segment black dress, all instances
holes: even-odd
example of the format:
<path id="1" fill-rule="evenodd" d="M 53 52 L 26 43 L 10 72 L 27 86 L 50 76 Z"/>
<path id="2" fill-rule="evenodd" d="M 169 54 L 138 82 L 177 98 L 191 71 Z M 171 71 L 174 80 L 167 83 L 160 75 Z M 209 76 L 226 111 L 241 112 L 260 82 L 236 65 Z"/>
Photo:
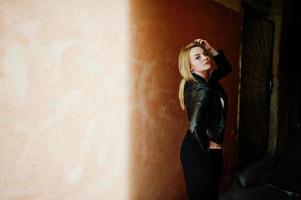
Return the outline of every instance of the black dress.
<path id="1" fill-rule="evenodd" d="M 219 186 L 222 172 L 223 158 L 222 149 L 209 149 L 208 144 L 209 138 L 217 143 L 222 144 L 224 131 L 224 123 L 226 119 L 227 101 L 227 96 L 222 86 L 219 82 L 219 80 L 231 72 L 231 67 L 222 50 L 220 49 L 218 55 L 213 57 L 214 60 L 218 67 L 211 75 L 208 82 L 200 76 L 196 74 L 193 74 L 196 80 L 192 82 L 186 82 L 184 89 L 188 95 L 184 101 L 188 115 L 189 122 L 192 123 L 191 116 L 194 111 L 191 108 L 195 109 L 194 102 L 187 102 L 189 95 L 190 89 L 194 87 L 194 85 L 202 84 L 211 89 L 210 90 L 211 99 L 209 98 L 210 103 L 206 104 L 206 108 L 198 111 L 198 115 L 203 115 L 197 118 L 198 119 L 210 117 L 207 107 L 209 107 L 213 113 L 219 110 L 223 113 L 219 115 L 211 115 L 211 120 L 212 121 L 204 121 L 199 120 L 195 122 L 196 126 L 195 131 L 190 128 L 188 129 L 181 145 L 180 154 L 180 158 L 184 174 L 186 188 L 189 200 L 218 200 Z M 205 122 L 208 129 L 212 128 L 211 134 L 199 127 L 204 127 Z M 198 139 L 194 136 L 197 135 Z"/>

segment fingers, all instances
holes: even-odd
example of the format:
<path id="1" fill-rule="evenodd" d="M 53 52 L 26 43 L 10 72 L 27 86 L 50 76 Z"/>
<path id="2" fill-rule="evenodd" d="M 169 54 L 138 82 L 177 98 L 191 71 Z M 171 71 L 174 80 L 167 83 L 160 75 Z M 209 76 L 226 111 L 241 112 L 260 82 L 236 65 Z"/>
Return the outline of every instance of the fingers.
<path id="1" fill-rule="evenodd" d="M 201 39 L 197 38 L 199 39 L 196 39 L 193 41 L 198 43 L 207 50 L 212 48 L 212 46 L 206 41 L 208 40 Z"/>
<path id="2" fill-rule="evenodd" d="M 203 39 L 198 38 L 193 41 L 196 42 L 200 44 L 201 48 L 202 48 L 206 51 L 207 51 L 209 56 L 211 56 L 212 51 L 211 53 L 211 51 L 213 48 L 207 41 Z"/>
<path id="3" fill-rule="evenodd" d="M 207 41 L 202 39 L 198 39 L 200 38 L 196 39 L 195 38 L 195 42 L 199 43 L 202 48 L 206 50 L 207 50 L 208 46 L 209 46 Z"/>
<path id="4" fill-rule="evenodd" d="M 195 39 L 195 43 L 196 42 L 200 44 L 203 44 L 205 40 L 199 39 Z"/>

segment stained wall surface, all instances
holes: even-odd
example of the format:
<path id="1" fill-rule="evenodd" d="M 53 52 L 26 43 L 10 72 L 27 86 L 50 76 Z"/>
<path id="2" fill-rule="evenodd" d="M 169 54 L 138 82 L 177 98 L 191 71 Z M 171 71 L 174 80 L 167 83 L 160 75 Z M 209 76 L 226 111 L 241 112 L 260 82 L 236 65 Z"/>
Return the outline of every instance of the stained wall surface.
<path id="1" fill-rule="evenodd" d="M 223 48 L 233 67 L 233 73 L 222 81 L 229 96 L 229 118 L 226 131 L 223 185 L 230 179 L 234 167 L 235 143 L 232 134 L 236 126 L 240 17 L 238 13 L 210 0 L 169 1 L 121 0 L 81 0 L 45 1 L 30 0 L 26 1 L 0 1 L 0 179 L 0 200 L 39 200 L 58 199 L 62 200 L 103 199 L 186 199 L 186 194 L 182 172 L 179 160 L 179 150 L 187 124 L 185 112 L 180 110 L 177 94 L 180 78 L 177 66 L 178 49 L 197 37 L 206 38 L 215 48 Z"/>

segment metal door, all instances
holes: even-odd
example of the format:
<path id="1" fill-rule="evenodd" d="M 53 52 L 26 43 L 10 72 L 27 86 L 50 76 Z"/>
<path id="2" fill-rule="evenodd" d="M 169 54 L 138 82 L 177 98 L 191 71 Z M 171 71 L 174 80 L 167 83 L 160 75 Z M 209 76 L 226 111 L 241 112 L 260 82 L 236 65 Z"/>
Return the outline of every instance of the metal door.
<path id="1" fill-rule="evenodd" d="M 267 149 L 269 134 L 269 124 L 270 104 L 270 100 L 272 84 L 272 54 L 273 44 L 274 24 L 260 16 L 256 11 L 249 7 L 244 6 L 243 15 L 242 48 L 241 63 L 242 61 L 241 76 L 240 99 L 239 130 L 239 142 L 238 163 L 238 167 L 242 166 L 252 160 Z"/>

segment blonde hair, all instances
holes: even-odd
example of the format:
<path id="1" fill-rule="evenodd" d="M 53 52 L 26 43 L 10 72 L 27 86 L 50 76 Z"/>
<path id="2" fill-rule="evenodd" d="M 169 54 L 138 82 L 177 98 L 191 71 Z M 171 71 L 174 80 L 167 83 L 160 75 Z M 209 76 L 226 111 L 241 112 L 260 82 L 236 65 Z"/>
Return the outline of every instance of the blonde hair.
<path id="1" fill-rule="evenodd" d="M 192 74 L 191 70 L 190 51 L 192 48 L 197 47 L 202 47 L 199 43 L 195 42 L 192 42 L 190 43 L 181 49 L 178 59 L 179 71 L 182 77 L 179 88 L 179 96 L 180 104 L 182 109 L 185 110 L 184 97 L 184 89 L 185 83 L 186 81 L 195 80 Z"/>

